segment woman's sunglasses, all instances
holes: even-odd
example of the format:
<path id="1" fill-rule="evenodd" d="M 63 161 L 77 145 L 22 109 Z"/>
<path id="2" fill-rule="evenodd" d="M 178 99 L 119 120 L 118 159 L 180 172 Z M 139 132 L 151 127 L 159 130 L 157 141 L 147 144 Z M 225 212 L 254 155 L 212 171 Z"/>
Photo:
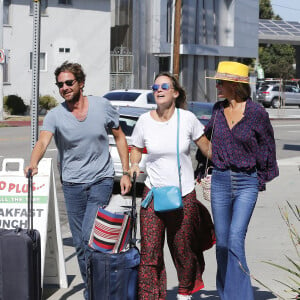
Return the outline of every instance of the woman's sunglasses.
<path id="1" fill-rule="evenodd" d="M 223 84 L 223 80 L 221 80 L 217 79 L 216 81 L 216 85 L 222 86 Z"/>
<path id="2" fill-rule="evenodd" d="M 63 82 L 58 82 L 54 83 L 56 84 L 58 88 L 62 88 L 64 85 L 65 84 L 70 87 L 73 86 L 74 82 L 75 84 L 76 79 L 72 80 L 67 80 Z"/>
<path id="3" fill-rule="evenodd" d="M 160 87 L 162 90 L 168 91 L 167 90 L 171 89 L 170 85 L 167 83 L 162 83 L 161 85 L 157 84 L 153 84 L 152 87 L 151 87 L 154 92 L 158 91 Z"/>

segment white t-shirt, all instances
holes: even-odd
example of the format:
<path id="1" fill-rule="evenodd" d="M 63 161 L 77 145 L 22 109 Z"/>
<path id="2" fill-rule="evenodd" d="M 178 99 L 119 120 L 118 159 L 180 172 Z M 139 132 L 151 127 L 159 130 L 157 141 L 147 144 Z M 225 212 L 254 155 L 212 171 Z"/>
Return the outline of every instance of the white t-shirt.
<path id="1" fill-rule="evenodd" d="M 134 129 L 132 136 L 132 144 L 138 148 L 142 148 L 146 147 L 148 153 L 146 163 L 147 177 L 145 183 L 148 188 L 154 187 L 171 186 L 179 186 L 179 181 L 177 161 L 177 110 L 175 109 L 174 113 L 169 121 L 165 122 L 160 122 L 155 120 L 151 117 L 150 112 L 141 115 Z M 192 112 L 186 110 L 180 109 L 179 149 L 180 155 L 182 193 L 183 197 L 194 189 L 194 173 L 190 153 L 190 146 L 191 142 L 197 140 L 203 133 L 204 127 Z"/>

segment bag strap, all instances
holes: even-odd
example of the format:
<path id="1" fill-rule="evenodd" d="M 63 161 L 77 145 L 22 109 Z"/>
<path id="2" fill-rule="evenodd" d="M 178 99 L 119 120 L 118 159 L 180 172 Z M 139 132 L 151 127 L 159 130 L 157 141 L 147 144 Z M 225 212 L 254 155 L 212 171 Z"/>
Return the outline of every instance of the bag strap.
<path id="1" fill-rule="evenodd" d="M 182 192 L 181 175 L 180 171 L 181 169 L 179 153 L 179 136 L 180 116 L 180 112 L 178 107 L 177 110 L 177 160 L 178 170 L 179 182 L 179 186 L 181 194 L 182 196 Z"/>
<path id="2" fill-rule="evenodd" d="M 205 168 L 205 172 L 204 176 L 206 177 L 208 173 L 209 168 L 208 167 L 208 159 L 209 153 L 211 149 L 212 145 L 212 144 L 211 140 L 212 141 L 215 125 L 216 118 L 218 113 L 218 112 L 217 110 L 214 118 L 212 130 L 211 137 L 209 142 L 209 146 L 207 155 Z"/>

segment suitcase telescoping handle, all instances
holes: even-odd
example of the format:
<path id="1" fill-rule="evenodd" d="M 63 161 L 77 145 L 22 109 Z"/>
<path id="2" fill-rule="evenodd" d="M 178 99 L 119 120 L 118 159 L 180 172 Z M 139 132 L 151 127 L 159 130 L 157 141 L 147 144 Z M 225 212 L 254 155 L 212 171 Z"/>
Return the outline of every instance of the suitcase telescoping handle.
<path id="1" fill-rule="evenodd" d="M 34 230 L 33 229 L 33 182 L 32 171 L 33 170 L 29 169 L 27 174 L 28 180 L 28 211 L 27 215 L 28 227 L 27 229 L 30 231 Z"/>
<path id="2" fill-rule="evenodd" d="M 137 220 L 136 203 L 136 172 L 133 173 L 132 193 L 132 197 L 131 216 L 132 219 L 131 224 L 131 240 L 130 244 L 133 246 L 137 245 L 136 244 L 136 224 Z"/>

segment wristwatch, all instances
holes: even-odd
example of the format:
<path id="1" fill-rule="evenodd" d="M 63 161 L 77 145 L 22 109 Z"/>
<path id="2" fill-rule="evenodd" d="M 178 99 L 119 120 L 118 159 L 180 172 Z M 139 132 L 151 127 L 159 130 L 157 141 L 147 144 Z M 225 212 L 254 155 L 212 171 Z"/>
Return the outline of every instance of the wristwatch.
<path id="1" fill-rule="evenodd" d="M 125 175 L 130 177 L 130 173 L 127 171 L 123 171 L 123 177 Z"/>

